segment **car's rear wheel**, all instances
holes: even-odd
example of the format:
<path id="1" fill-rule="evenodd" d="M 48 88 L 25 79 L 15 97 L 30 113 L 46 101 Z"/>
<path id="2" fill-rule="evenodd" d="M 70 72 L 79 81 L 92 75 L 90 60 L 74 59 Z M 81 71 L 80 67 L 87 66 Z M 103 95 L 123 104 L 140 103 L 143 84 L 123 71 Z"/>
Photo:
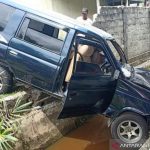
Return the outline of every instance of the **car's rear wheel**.
<path id="1" fill-rule="evenodd" d="M 4 94 L 10 92 L 11 92 L 13 84 L 13 79 L 11 73 L 6 69 L 2 67 L 0 67 L 0 94 Z"/>
<path id="2" fill-rule="evenodd" d="M 138 114 L 132 113 L 125 113 L 121 115 L 114 120 L 111 126 L 111 132 L 113 139 L 119 139 L 121 142 L 131 144 L 139 143 L 140 144 L 144 143 L 145 141 L 148 137 L 148 126 L 146 121 L 143 117 Z"/>

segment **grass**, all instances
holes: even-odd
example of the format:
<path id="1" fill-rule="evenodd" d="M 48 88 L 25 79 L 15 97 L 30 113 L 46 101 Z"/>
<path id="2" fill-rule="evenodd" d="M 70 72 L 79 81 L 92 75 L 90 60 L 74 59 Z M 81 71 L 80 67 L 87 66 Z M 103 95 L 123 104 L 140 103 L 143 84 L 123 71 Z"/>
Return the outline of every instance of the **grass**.
<path id="1" fill-rule="evenodd" d="M 6 101 L 0 101 L 1 106 L 0 111 L 0 150 L 11 150 L 15 149 L 13 147 L 18 140 L 15 135 L 17 132 L 19 128 L 18 127 L 20 124 L 17 119 L 20 119 L 24 114 L 25 113 L 31 111 L 31 106 L 32 102 L 24 103 L 22 103 L 22 99 L 20 98 L 18 98 L 15 103 L 14 106 L 10 107 L 8 105 Z M 11 94 L 5 94 L 6 95 L 1 95 L 1 97 L 5 97 L 7 95 L 7 96 L 11 96 Z M 14 92 L 13 94 L 15 94 Z"/>
<path id="2" fill-rule="evenodd" d="M 10 96 L 12 96 L 16 94 L 18 92 L 14 92 L 12 93 L 6 94 L 2 94 L 0 95 L 0 99 Z"/>

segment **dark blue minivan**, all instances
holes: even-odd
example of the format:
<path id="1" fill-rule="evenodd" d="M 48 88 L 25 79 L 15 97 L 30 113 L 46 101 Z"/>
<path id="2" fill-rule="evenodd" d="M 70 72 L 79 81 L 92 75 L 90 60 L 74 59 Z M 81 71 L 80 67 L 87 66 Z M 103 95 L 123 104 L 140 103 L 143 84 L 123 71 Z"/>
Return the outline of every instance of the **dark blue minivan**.
<path id="1" fill-rule="evenodd" d="M 148 136 L 148 129 L 150 114 L 150 72 L 146 70 L 132 67 L 127 62 L 124 52 L 112 36 L 104 31 L 91 26 L 85 26 L 70 18 L 50 11 L 49 14 L 39 12 L 14 3 L 14 2 L 7 0 L 0 0 L 0 94 L 6 93 L 11 91 L 14 84 L 20 82 L 37 88 L 46 93 L 61 99 L 64 104 L 62 111 L 60 114 L 59 118 L 71 117 L 92 114 L 103 114 L 110 118 L 111 131 L 113 139 L 118 139 L 125 143 L 138 143 L 144 141 Z"/>

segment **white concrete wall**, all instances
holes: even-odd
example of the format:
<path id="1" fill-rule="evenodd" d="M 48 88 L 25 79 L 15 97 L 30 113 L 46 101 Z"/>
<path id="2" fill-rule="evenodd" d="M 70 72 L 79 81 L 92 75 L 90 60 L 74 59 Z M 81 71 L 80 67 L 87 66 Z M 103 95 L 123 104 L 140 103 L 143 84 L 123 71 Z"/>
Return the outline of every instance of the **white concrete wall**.
<path id="1" fill-rule="evenodd" d="M 52 10 L 52 7 L 51 0 L 11 0 L 16 2 L 24 5 L 32 8 L 44 11 L 47 10 Z"/>
<path id="2" fill-rule="evenodd" d="M 50 10 L 58 12 L 71 17 L 74 18 L 78 17 L 80 15 L 81 11 L 81 10 L 83 7 L 87 7 L 89 10 L 89 16 L 92 20 L 93 13 L 94 15 L 96 12 L 96 0 L 12 0 L 22 4 L 30 7 L 36 9 L 44 11 L 46 11 Z"/>
<path id="3" fill-rule="evenodd" d="M 53 10 L 69 16 L 75 18 L 79 16 L 80 16 L 81 12 L 81 10 L 83 7 L 87 7 L 89 10 L 89 15 L 91 19 L 94 13 L 96 13 L 96 0 L 51 0 L 53 5 Z"/>
<path id="4" fill-rule="evenodd" d="M 150 8 L 140 7 L 113 7 L 108 6 L 104 7 L 101 7 L 98 14 L 94 24 L 95 26 L 104 30 L 107 32 L 112 34 L 124 50 L 130 62 L 136 65 L 140 64 L 150 59 Z"/>

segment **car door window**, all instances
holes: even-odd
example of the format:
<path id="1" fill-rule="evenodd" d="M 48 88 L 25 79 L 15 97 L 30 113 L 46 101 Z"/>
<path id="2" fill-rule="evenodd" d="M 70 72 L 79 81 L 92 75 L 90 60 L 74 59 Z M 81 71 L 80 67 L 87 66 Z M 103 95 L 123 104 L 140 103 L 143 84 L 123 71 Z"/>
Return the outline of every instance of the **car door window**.
<path id="1" fill-rule="evenodd" d="M 107 43 L 112 51 L 116 59 L 116 60 L 120 61 L 121 59 L 121 58 L 118 52 L 111 41 L 107 40 Z"/>
<path id="2" fill-rule="evenodd" d="M 17 37 L 27 42 L 35 45 L 45 49 L 48 50 L 58 53 L 60 53 L 61 50 L 63 46 L 65 40 L 67 36 L 68 32 L 62 29 L 57 28 L 53 26 L 51 26 L 47 24 L 28 18 L 27 17 L 24 21 L 20 30 Z M 60 33 L 61 32 L 64 34 L 60 35 Z"/>
<path id="3" fill-rule="evenodd" d="M 100 43 L 98 44 L 100 45 L 94 46 L 95 45 L 91 46 L 91 45 L 87 43 L 86 45 L 82 44 L 79 44 L 78 48 L 76 65 L 76 69 L 75 72 L 79 74 L 96 75 L 112 75 L 112 67 L 109 62 L 104 52 L 104 50 Z"/>
<path id="4" fill-rule="evenodd" d="M 0 4 L 0 32 L 4 30 L 8 22 L 12 16 L 15 11 L 15 9 L 9 6 L 5 5 L 1 3 Z"/>
<path id="5" fill-rule="evenodd" d="M 113 67 L 108 59 L 108 56 L 106 56 L 106 51 L 103 49 L 105 49 L 102 43 L 98 40 L 93 37 L 79 33 L 78 32 L 74 42 L 75 44 L 71 50 L 69 58 L 70 58 L 68 68 L 65 79 L 66 84 L 67 83 L 69 83 L 72 76 L 74 74 L 90 76 L 104 75 L 112 76 L 114 71 L 114 67 Z M 86 43 L 83 44 L 83 43 L 78 42 L 79 40 L 80 39 L 85 39 Z M 75 46 L 75 50 L 74 48 Z"/>

